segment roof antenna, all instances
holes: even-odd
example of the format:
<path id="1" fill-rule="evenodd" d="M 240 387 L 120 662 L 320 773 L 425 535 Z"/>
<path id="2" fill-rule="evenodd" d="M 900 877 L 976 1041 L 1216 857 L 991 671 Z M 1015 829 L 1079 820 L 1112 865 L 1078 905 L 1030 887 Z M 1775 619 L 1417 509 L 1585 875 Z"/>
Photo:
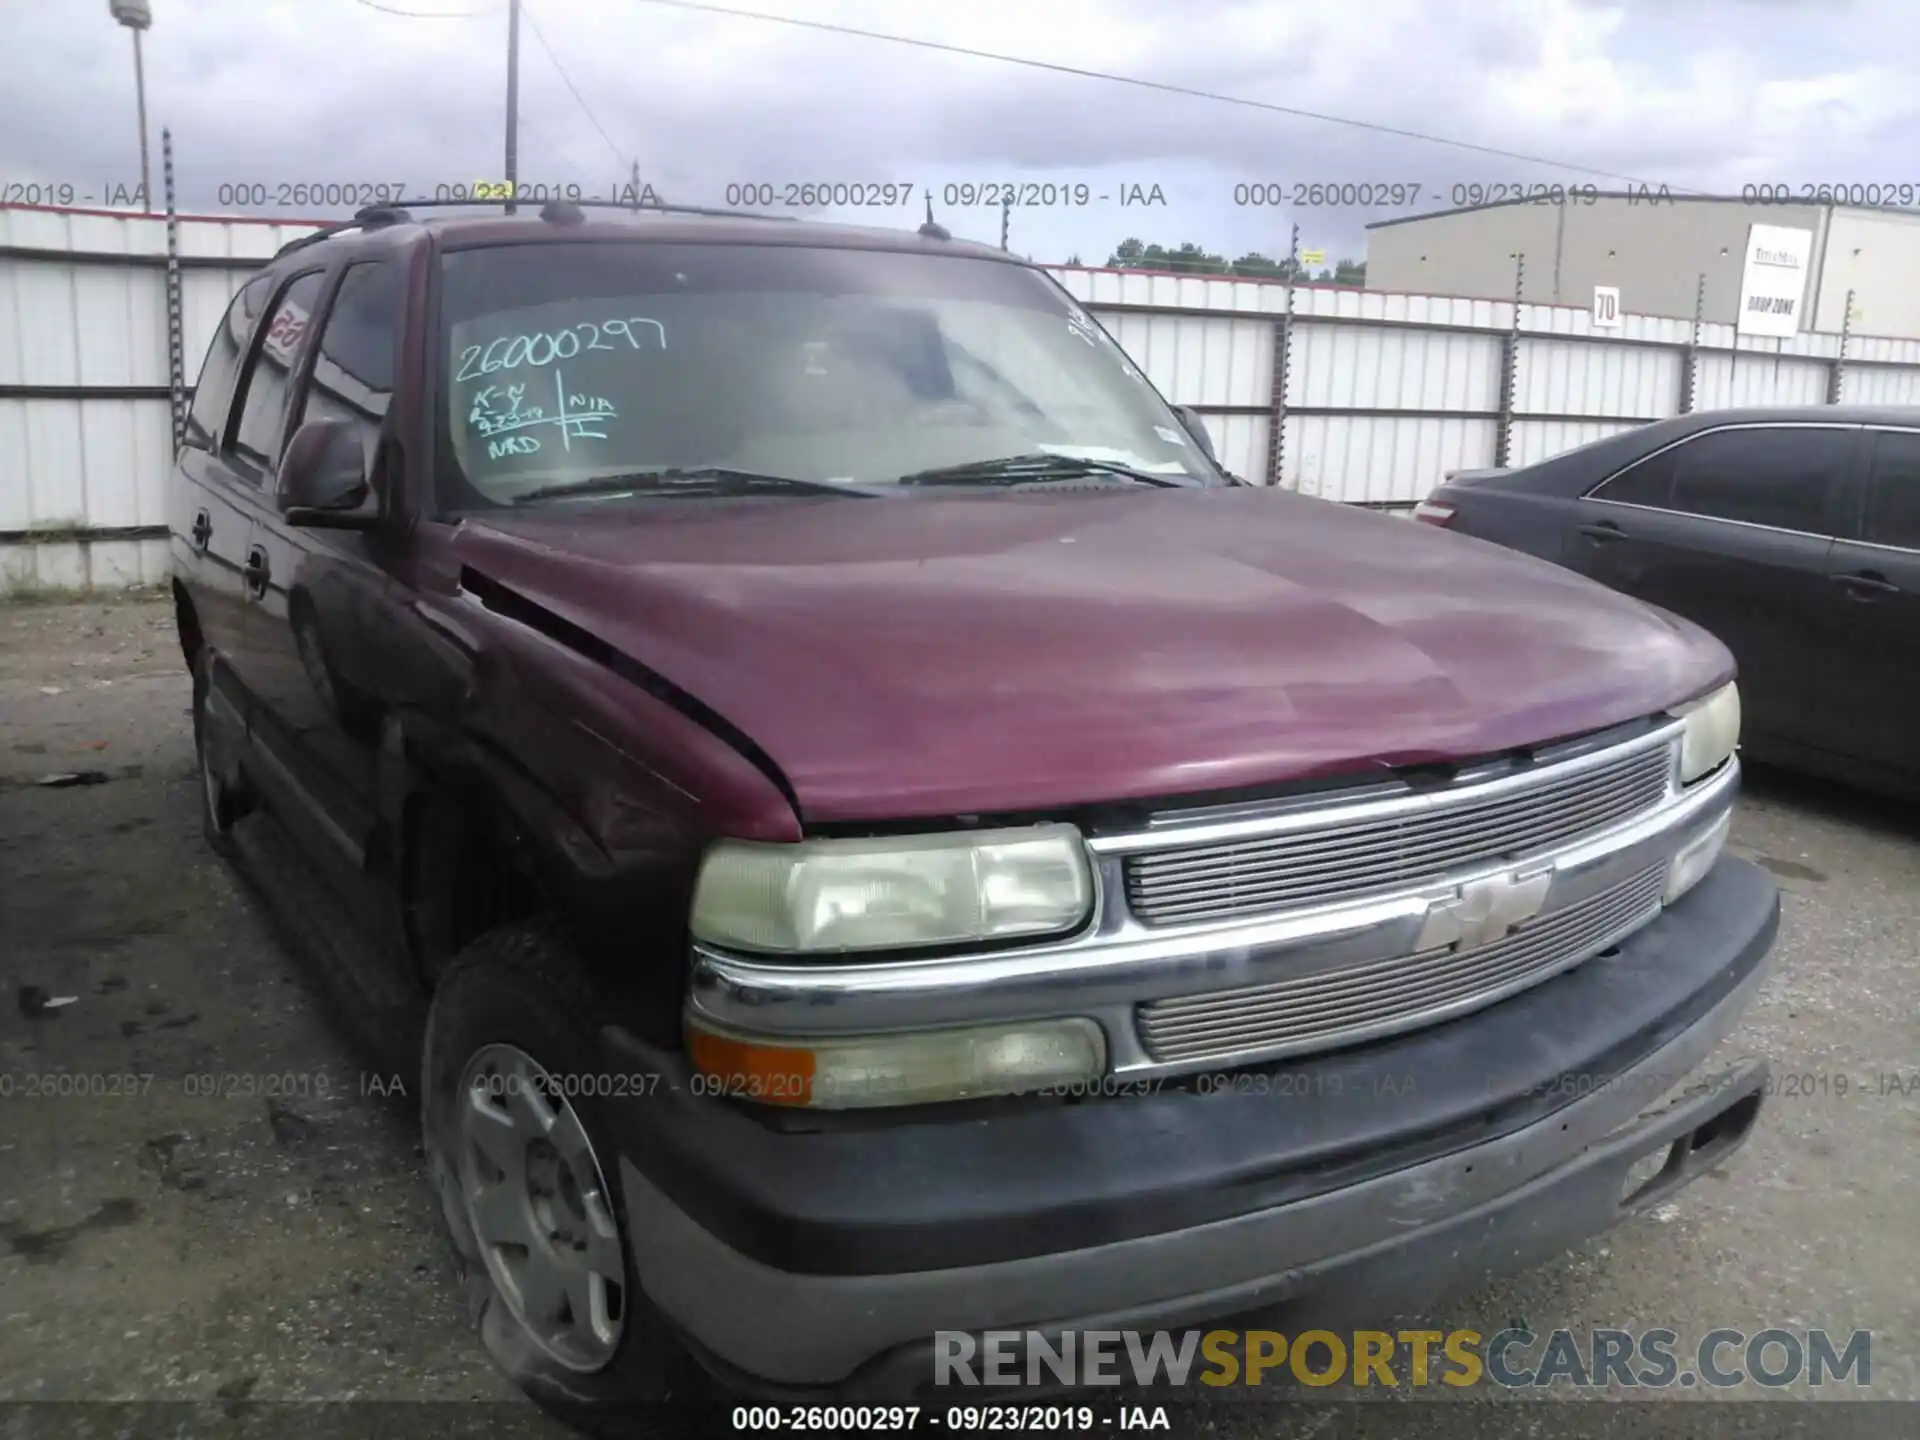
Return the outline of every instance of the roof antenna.
<path id="1" fill-rule="evenodd" d="M 925 191 L 926 219 L 917 232 L 920 236 L 931 239 L 944 241 L 952 239 L 950 233 L 934 220 L 930 187 Z"/>

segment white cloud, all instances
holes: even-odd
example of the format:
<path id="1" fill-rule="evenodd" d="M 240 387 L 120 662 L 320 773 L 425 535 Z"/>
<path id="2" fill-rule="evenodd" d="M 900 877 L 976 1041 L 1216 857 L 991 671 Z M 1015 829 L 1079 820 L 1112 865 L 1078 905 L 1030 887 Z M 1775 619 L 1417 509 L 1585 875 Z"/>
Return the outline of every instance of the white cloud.
<path id="1" fill-rule="evenodd" d="M 1316 3 L 1114 0 L 743 0 L 771 12 L 1149 79 L 1445 136 L 1688 188 L 1727 190 L 1749 181 L 1916 180 L 1905 161 L 1920 130 L 1905 61 L 1920 38 L 1920 9 L 1903 0 L 1862 3 L 1579 3 L 1575 0 L 1377 0 L 1363 9 Z M 1456 180 L 1582 183 L 1590 176 L 1374 132 L 924 49 L 622 0 L 527 0 L 528 12 L 621 152 L 609 151 L 527 25 L 522 35 L 522 178 L 601 191 L 623 178 L 630 156 L 673 199 L 719 204 L 729 181 L 911 181 L 940 195 L 948 181 L 1065 180 L 1113 193 L 1119 183 L 1159 184 L 1174 203 L 1160 211 L 1059 207 L 1015 213 L 1014 247 L 1053 260 L 1075 250 L 1095 261 L 1126 235 L 1229 251 L 1284 249 L 1287 224 L 1338 254 L 1360 254 L 1366 221 L 1405 211 L 1237 211 L 1230 198 L 1235 181 L 1422 181 L 1438 205 Z M 402 20 L 347 0 L 259 3 L 158 0 L 145 51 L 158 178 L 158 129 L 173 127 L 184 202 L 209 209 L 221 181 L 467 181 L 501 171 L 505 15 L 497 0 L 382 0 L 418 9 L 492 10 L 469 20 Z M 70 180 L 87 191 L 137 176 L 129 41 L 97 3 L 28 6 L 9 18 L 10 80 L 0 88 L 0 180 Z M 997 239 L 998 212 L 937 206 L 956 233 Z M 917 223 L 918 205 L 859 216 L 880 223 Z"/>

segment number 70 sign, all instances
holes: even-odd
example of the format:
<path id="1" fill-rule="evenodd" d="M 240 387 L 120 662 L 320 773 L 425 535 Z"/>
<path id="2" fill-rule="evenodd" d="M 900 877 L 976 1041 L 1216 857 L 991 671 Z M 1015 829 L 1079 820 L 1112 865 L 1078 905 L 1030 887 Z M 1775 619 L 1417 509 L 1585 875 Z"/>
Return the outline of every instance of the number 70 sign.
<path id="1" fill-rule="evenodd" d="M 1621 323 L 1620 291 L 1617 287 L 1595 286 L 1593 294 L 1592 323 L 1596 328 L 1618 328 Z"/>

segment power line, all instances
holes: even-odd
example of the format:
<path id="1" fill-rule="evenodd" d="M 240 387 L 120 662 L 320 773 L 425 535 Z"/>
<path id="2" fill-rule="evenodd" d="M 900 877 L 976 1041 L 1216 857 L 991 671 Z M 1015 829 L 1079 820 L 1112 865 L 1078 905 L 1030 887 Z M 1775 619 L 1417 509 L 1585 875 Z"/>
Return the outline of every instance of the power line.
<path id="1" fill-rule="evenodd" d="M 359 5 L 386 14 L 406 18 L 445 19 L 468 19 L 498 13 L 504 6 L 496 5 L 488 9 L 468 11 L 438 11 L 424 12 L 402 9 L 379 3 L 375 0 L 355 0 Z"/>
<path id="2" fill-rule="evenodd" d="M 522 1 L 522 11 L 539 43 L 575 100 L 613 154 L 616 161 L 624 164 L 628 159 L 614 142 L 586 102 L 548 42 L 530 8 Z"/>
<path id="3" fill-rule="evenodd" d="M 561 145 L 557 144 L 552 133 L 530 121 L 523 106 L 519 117 L 521 129 L 548 152 L 557 158 L 558 163 L 590 189 L 594 183 L 579 163 L 567 156 Z M 531 167 L 536 173 L 544 167 L 536 166 L 530 167 L 523 162 L 519 167 L 524 175 Z"/>
<path id="4" fill-rule="evenodd" d="M 1183 86 L 849 26 L 734 8 L 695 0 L 640 0 L 640 3 L 755 20 L 1005 63 L 1054 73 L 1111 82 L 1355 128 L 1638 185 L 1659 184 L 1625 174 L 1391 126 Z M 1669 192 L 1698 193 L 1669 186 Z"/>

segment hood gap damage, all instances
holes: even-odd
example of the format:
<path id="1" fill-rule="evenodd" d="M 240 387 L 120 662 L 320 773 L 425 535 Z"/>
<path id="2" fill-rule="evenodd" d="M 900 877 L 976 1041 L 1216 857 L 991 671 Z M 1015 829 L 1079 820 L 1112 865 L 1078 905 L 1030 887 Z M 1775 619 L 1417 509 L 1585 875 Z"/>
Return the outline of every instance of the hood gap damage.
<path id="1" fill-rule="evenodd" d="M 797 818 L 805 821 L 796 789 L 772 757 L 743 730 L 695 696 L 602 639 L 536 601 L 465 564 L 460 569 L 460 585 L 491 612 L 524 625 L 621 677 L 721 739 L 761 772 L 784 796 Z"/>

